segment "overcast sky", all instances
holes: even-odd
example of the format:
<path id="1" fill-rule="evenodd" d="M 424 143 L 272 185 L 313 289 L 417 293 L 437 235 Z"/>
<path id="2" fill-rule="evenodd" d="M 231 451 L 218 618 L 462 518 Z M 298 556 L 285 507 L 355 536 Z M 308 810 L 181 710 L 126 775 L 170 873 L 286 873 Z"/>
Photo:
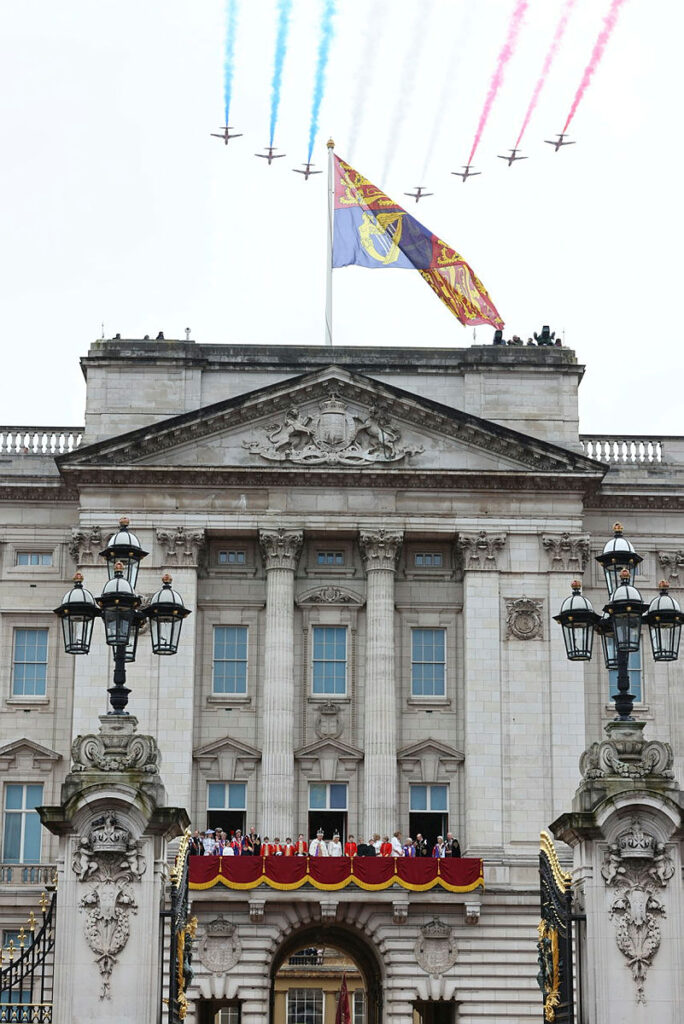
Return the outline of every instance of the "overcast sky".
<path id="1" fill-rule="evenodd" d="M 245 136 L 226 147 L 208 134 L 223 122 L 222 70 L 224 3 L 220 0 L 8 0 L 0 6 L 0 195 L 0 287 L 4 343 L 0 422 L 5 425 L 80 424 L 85 391 L 77 359 L 100 334 L 184 336 L 186 326 L 198 343 L 323 343 L 324 334 L 325 256 L 325 174 L 305 181 L 291 170 L 306 158 L 321 1 L 294 0 L 275 145 L 288 154 L 270 167 L 253 153 L 268 143 L 276 0 L 241 0 L 230 120 Z M 482 175 L 464 184 L 448 173 L 466 161 L 514 1 L 510 0 L 339 0 L 314 161 L 325 167 L 325 140 L 332 134 L 339 154 L 395 199 L 417 184 L 436 193 L 410 211 L 467 259 L 484 282 L 506 323 L 506 334 L 527 337 L 544 323 L 561 333 L 588 369 L 580 393 L 583 431 L 684 434 L 679 413 L 684 356 L 678 317 L 682 271 L 681 4 L 666 0 L 629 0 L 570 131 L 578 143 L 557 153 L 541 142 L 561 129 L 610 0 L 578 0 L 562 47 L 521 148 L 530 158 L 510 168 L 495 156 L 513 146 L 562 6 L 561 0 L 531 0 L 518 44 L 474 161 Z M 334 338 L 337 345 L 471 345 L 474 331 L 461 326 L 414 271 L 346 268 L 334 272 Z M 493 331 L 480 327 L 476 340 L 489 343 Z"/>

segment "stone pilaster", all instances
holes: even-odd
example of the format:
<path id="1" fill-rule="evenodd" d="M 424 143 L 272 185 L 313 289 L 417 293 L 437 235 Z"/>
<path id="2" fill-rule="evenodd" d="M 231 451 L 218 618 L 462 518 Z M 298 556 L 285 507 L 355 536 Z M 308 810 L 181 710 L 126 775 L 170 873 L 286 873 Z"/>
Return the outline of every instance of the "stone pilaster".
<path id="1" fill-rule="evenodd" d="M 261 530 L 259 540 L 266 570 L 267 584 L 263 691 L 262 805 L 261 831 L 272 837 L 278 835 L 282 839 L 294 829 L 294 790 L 293 781 L 294 759 L 294 574 L 303 543 L 302 531 Z"/>
<path id="2" fill-rule="evenodd" d="M 396 723 L 397 709 L 395 675 L 394 608 L 394 581 L 396 564 L 403 537 L 402 533 L 381 529 L 376 531 L 359 533 L 359 544 L 367 576 L 366 659 L 364 714 L 364 837 L 373 832 L 390 835 L 397 827 L 397 760 Z"/>

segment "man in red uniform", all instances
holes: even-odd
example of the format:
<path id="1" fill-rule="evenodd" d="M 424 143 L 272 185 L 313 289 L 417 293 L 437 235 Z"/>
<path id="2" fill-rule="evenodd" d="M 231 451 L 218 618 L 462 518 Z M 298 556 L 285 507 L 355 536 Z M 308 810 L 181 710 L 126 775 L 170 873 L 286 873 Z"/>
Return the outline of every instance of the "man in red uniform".
<path id="1" fill-rule="evenodd" d="M 282 849 L 283 856 L 290 857 L 295 855 L 295 847 L 290 837 L 287 837 Z"/>
<path id="2" fill-rule="evenodd" d="M 355 841 L 354 836 L 350 834 L 344 848 L 344 855 L 350 857 L 356 856 L 357 852 L 357 845 Z"/>
<path id="3" fill-rule="evenodd" d="M 297 856 L 306 856 L 308 851 L 308 845 L 305 839 L 303 834 L 299 833 L 297 841 L 295 851 Z"/>

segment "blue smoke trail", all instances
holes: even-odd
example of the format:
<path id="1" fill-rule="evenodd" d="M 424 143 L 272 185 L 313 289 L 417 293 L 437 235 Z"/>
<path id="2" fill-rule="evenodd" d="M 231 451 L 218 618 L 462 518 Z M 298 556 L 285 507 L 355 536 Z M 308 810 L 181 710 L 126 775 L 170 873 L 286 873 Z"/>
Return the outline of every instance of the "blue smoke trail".
<path id="1" fill-rule="evenodd" d="M 307 161 L 311 160 L 313 148 L 318 129 L 318 119 L 325 86 L 325 76 L 329 55 L 330 46 L 334 32 L 333 19 L 335 12 L 335 0 L 323 0 L 323 6 L 313 96 Z"/>
<path id="2" fill-rule="evenodd" d="M 236 36 L 238 0 L 227 0 L 226 7 L 226 27 L 223 68 L 224 92 L 224 102 L 225 124 L 228 126 L 234 66 L 233 60 L 235 36 Z"/>
<path id="3" fill-rule="evenodd" d="M 275 130 L 277 120 L 280 101 L 283 69 L 287 46 L 287 40 L 290 16 L 292 7 L 292 0 L 278 0 L 278 17 L 271 96 L 270 146 L 273 146 Z"/>

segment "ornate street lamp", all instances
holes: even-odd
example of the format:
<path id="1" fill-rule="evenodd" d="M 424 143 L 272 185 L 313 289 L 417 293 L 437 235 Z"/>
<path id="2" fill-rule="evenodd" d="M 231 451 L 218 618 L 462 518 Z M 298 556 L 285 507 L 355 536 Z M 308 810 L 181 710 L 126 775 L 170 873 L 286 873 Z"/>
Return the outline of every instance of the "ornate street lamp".
<path id="1" fill-rule="evenodd" d="M 631 721 L 634 697 L 630 692 L 629 655 L 640 650 L 642 624 L 649 626 L 653 656 L 655 661 L 672 661 L 678 659 L 678 654 L 683 614 L 677 601 L 669 595 L 667 582 L 661 581 L 659 595 L 648 605 L 634 584 L 636 569 L 643 559 L 624 536 L 621 524 L 615 523 L 613 536 L 596 559 L 603 568 L 609 599 L 600 618 L 581 593 L 578 581 L 572 583 L 572 596 L 564 601 L 558 615 L 554 617 L 563 627 L 567 656 L 570 660 L 589 660 L 591 656 L 594 630 L 600 635 L 606 668 L 617 671 L 617 693 L 613 695 L 618 720 Z"/>
<path id="2" fill-rule="evenodd" d="M 182 620 L 190 614 L 178 592 L 171 589 L 171 576 L 164 575 L 162 589 L 156 593 L 146 609 L 140 610 L 142 600 L 134 591 L 140 562 L 146 555 L 136 536 L 128 530 L 128 519 L 121 517 L 119 531 L 112 536 L 101 556 L 106 558 L 109 578 L 97 600 L 83 586 L 83 576 L 78 572 L 74 577 L 74 587 L 65 596 L 61 605 L 54 611 L 62 620 L 65 651 L 70 654 L 88 654 L 90 648 L 94 618 L 103 618 L 106 644 L 113 649 L 114 659 L 113 686 L 108 689 L 113 715 L 124 715 L 130 691 L 126 686 L 126 663 L 135 661 L 139 629 L 149 617 L 153 654 L 172 655 L 177 653 Z"/>

